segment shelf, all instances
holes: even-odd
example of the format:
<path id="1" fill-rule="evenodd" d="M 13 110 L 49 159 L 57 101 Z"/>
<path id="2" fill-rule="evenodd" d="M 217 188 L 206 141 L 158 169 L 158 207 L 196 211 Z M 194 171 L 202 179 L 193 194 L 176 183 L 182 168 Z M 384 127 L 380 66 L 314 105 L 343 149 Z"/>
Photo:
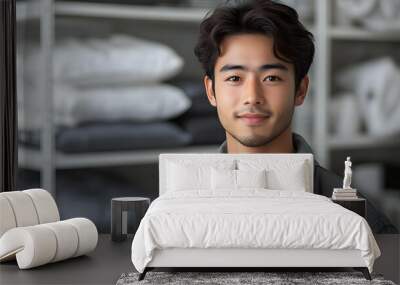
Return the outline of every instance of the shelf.
<path id="1" fill-rule="evenodd" d="M 377 41 L 389 41 L 395 42 L 400 41 L 400 31 L 373 31 L 365 29 L 358 28 L 352 27 L 332 27 L 329 31 L 330 35 L 332 39 L 343 40 L 354 40 Z"/>
<path id="2" fill-rule="evenodd" d="M 389 147 L 400 146 L 400 136 L 394 136 L 376 137 L 365 135 L 359 135 L 349 139 L 338 137 L 331 136 L 328 140 L 328 146 L 331 150 L 340 149 L 357 149 L 364 148 L 385 147 Z"/>
<path id="3" fill-rule="evenodd" d="M 190 146 L 178 148 L 158 149 L 145 150 L 125 151 L 102 152 L 94 153 L 87 153 L 69 154 L 58 152 L 55 153 L 55 169 L 68 169 L 90 167 L 98 167 L 122 165 L 135 165 L 149 163 L 154 163 L 158 162 L 158 157 L 160 153 L 217 153 L 218 151 L 219 145 L 208 145 Z M 41 152 L 38 150 L 32 149 L 19 145 L 18 150 L 19 166 L 39 170 L 43 167 L 42 165 Z"/>
<path id="4" fill-rule="evenodd" d="M 127 19 L 142 20 L 165 21 L 197 23 L 201 21 L 207 13 L 209 9 L 195 8 L 156 6 L 145 6 L 121 4 L 108 4 L 94 3 L 72 2 L 55 2 L 55 14 L 58 16 L 94 17 L 101 18 Z"/>
<path id="5" fill-rule="evenodd" d="M 41 16 L 40 6 L 38 2 L 34 2 L 30 1 L 31 2 L 20 2 L 16 3 L 16 21 L 18 22 L 30 20 L 39 20 Z"/>

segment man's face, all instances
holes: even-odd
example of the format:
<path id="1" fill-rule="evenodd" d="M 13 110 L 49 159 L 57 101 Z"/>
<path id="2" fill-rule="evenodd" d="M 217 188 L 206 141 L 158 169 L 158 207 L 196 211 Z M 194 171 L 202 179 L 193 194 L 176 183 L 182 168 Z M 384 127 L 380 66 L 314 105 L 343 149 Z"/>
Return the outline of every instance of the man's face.
<path id="1" fill-rule="evenodd" d="M 217 60 L 215 66 L 215 95 L 212 89 L 212 80 L 206 76 L 205 81 L 208 99 L 213 106 L 217 107 L 219 119 L 227 134 L 244 146 L 255 147 L 266 145 L 277 137 L 290 127 L 295 105 L 301 105 L 305 97 L 304 81 L 300 90 L 304 90 L 304 95 L 295 96 L 295 85 L 294 66 L 275 57 L 273 50 L 273 39 L 259 34 L 240 34 L 226 37 L 220 45 L 221 55 Z"/>

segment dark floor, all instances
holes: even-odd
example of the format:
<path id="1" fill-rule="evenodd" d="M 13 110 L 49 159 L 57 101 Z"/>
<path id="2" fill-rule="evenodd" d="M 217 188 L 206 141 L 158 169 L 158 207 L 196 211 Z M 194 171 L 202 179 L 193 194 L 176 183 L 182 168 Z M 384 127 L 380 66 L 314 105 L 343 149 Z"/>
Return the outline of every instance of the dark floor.
<path id="1" fill-rule="evenodd" d="M 100 235 L 97 249 L 87 256 L 83 256 L 27 270 L 19 270 L 16 261 L 0 264 L 0 285 L 45 284 L 115 284 L 122 273 L 134 271 L 130 258 L 130 252 L 131 240 L 119 243 L 112 242 L 109 235 Z"/>
<path id="2" fill-rule="evenodd" d="M 43 284 L 115 284 L 122 273 L 135 271 L 130 258 L 130 249 L 132 238 L 120 243 L 111 242 L 109 235 L 100 235 L 98 245 L 95 251 L 86 256 L 84 256 L 27 270 L 19 270 L 15 261 L 6 263 L 0 264 L 0 285 Z M 382 256 L 376 261 L 373 272 L 383 274 L 385 278 L 399 284 L 400 278 L 400 266 L 399 262 L 400 254 L 400 235 L 377 235 L 376 239 L 382 252 Z M 332 268 L 326 271 L 336 271 Z M 306 271 L 312 271 L 315 269 L 309 269 Z M 343 271 L 343 269 L 338 269 L 337 271 Z"/>

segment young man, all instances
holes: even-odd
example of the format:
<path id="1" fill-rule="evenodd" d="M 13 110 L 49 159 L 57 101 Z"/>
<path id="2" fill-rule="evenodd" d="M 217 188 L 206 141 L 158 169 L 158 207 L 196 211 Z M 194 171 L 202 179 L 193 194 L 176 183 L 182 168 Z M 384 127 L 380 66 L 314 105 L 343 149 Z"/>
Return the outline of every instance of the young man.
<path id="1" fill-rule="evenodd" d="M 313 36 L 299 21 L 297 12 L 288 6 L 268 0 L 254 0 L 235 6 L 221 6 L 201 23 L 199 37 L 195 52 L 205 71 L 204 82 L 208 99 L 211 105 L 217 108 L 219 120 L 226 132 L 226 140 L 220 147 L 221 153 L 312 153 L 312 149 L 301 136 L 292 132 L 291 123 L 295 107 L 302 105 L 307 95 L 309 84 L 308 72 L 314 57 L 314 49 Z M 341 187 L 343 179 L 322 167 L 315 160 L 314 179 L 314 193 L 330 197 L 334 187 Z M 374 232 L 392 232 L 396 230 L 385 217 L 368 203 L 367 210 L 367 219 Z"/>

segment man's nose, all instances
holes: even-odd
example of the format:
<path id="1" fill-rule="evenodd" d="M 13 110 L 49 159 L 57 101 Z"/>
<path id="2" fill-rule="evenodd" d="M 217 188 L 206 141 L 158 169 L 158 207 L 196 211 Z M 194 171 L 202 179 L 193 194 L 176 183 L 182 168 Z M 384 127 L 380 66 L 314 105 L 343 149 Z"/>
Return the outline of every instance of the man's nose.
<path id="1" fill-rule="evenodd" d="M 261 84 L 258 79 L 254 78 L 250 78 L 246 81 L 245 85 L 244 96 L 244 104 L 247 105 L 261 105 L 265 103 L 265 100 Z"/>

